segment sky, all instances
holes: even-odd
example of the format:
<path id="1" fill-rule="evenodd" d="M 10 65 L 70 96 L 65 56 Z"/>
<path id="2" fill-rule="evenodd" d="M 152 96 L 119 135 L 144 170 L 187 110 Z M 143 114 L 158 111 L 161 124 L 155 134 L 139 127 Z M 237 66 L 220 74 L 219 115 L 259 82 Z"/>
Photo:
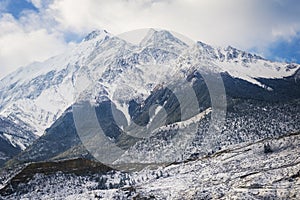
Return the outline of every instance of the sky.
<path id="1" fill-rule="evenodd" d="M 42 61 L 52 56 L 62 53 L 75 44 L 81 41 L 84 36 L 95 29 L 104 29 L 113 34 L 117 34 L 141 28 L 157 28 L 175 31 L 194 40 L 217 46 L 226 46 L 230 45 L 242 50 L 253 52 L 271 60 L 300 63 L 300 0 L 228 0 L 224 1 L 216 0 L 98 0 L 0 0 L 0 79 L 20 67 L 36 61 Z"/>

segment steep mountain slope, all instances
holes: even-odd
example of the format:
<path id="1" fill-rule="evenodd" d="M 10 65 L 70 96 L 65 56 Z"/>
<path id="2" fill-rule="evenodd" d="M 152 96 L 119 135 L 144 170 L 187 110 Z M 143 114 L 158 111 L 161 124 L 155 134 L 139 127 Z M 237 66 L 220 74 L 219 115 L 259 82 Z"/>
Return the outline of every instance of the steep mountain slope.
<path id="1" fill-rule="evenodd" d="M 220 73 L 223 80 L 229 105 L 232 99 L 253 99 L 258 101 L 249 102 L 248 107 L 256 106 L 262 109 L 265 105 L 259 101 L 275 102 L 293 101 L 288 107 L 297 107 L 298 102 L 293 100 L 300 97 L 299 77 L 299 65 L 272 62 L 251 54 L 230 47 L 222 49 L 209 46 L 200 42 L 190 46 L 173 36 L 170 32 L 150 30 L 145 38 L 137 45 L 129 43 L 122 39 L 112 36 L 105 31 L 92 32 L 76 48 L 64 55 L 52 58 L 43 63 L 31 65 L 27 68 L 21 69 L 3 80 L 7 85 L 1 97 L 2 105 L 2 114 L 8 116 L 18 122 L 22 119 L 30 124 L 30 128 L 39 127 L 36 133 L 50 126 L 45 135 L 25 152 L 16 159 L 22 162 L 39 161 L 57 158 L 83 157 L 88 155 L 78 136 L 71 106 L 75 102 L 90 102 L 96 109 L 98 121 L 104 129 L 105 135 L 113 139 L 126 150 L 139 140 L 126 136 L 125 132 L 135 134 L 145 133 L 153 131 L 151 127 L 157 128 L 169 124 L 173 124 L 169 131 L 173 132 L 177 130 L 175 122 L 186 120 L 211 107 L 211 92 L 207 86 L 208 74 L 213 73 Z M 284 126 L 279 126 L 281 118 L 274 119 L 273 132 L 286 132 L 298 130 L 298 120 L 296 112 L 286 112 L 279 103 L 271 109 L 278 109 L 278 115 L 286 115 L 297 120 L 288 121 Z M 169 88 L 180 85 L 182 81 L 187 81 L 187 86 L 191 85 L 195 93 L 199 107 L 192 108 L 193 102 L 184 85 L 178 90 L 183 98 L 184 106 L 177 98 Z M 237 138 L 236 143 L 253 138 L 263 138 L 267 136 L 263 134 L 250 133 L 242 140 Z M 156 117 L 150 118 L 149 111 L 158 104 L 165 109 L 156 108 Z M 229 128 L 239 113 L 238 108 L 227 123 Z M 232 136 L 233 127 L 228 134 L 223 134 L 226 130 L 221 130 L 222 137 Z M 196 124 L 200 119 L 191 123 L 196 133 L 199 128 Z M 120 119 L 116 121 L 112 108 L 117 111 Z M 263 119 L 268 119 L 268 113 L 258 113 Z M 142 130 L 133 126 L 133 122 L 142 126 Z M 246 130 L 251 125 L 240 122 Z M 160 118 L 165 110 L 168 116 Z M 191 150 L 184 156 L 188 156 L 196 150 Z M 166 124 L 160 124 L 162 119 L 166 119 Z M 186 153 L 182 152 L 178 155 L 178 159 Z M 23 78 L 25 71 L 30 75 Z M 261 131 L 261 127 L 256 129 L 257 133 Z M 210 114 L 204 120 L 210 119 Z"/>
<path id="2" fill-rule="evenodd" d="M 1 166 L 8 160 L 15 156 L 27 147 L 33 143 L 33 141 L 37 139 L 37 137 L 31 132 L 26 128 L 28 126 L 25 124 L 16 124 L 9 119 L 2 117 L 0 117 L 0 166 Z"/>
<path id="3" fill-rule="evenodd" d="M 73 102 L 74 82 L 76 71 L 83 65 L 84 61 L 91 53 L 94 49 L 96 40 L 87 36 L 88 40 L 87 39 L 70 51 L 69 51 L 62 55 L 54 57 L 42 63 L 34 63 L 28 66 L 24 67 L 9 75 L 2 80 L 1 97 L 0 104 L 1 114 L 4 116 L 8 116 L 17 121 L 21 120 L 29 124 L 31 129 L 38 135 L 42 135 L 45 129 L 54 122 L 67 107 Z M 97 42 L 100 42 L 110 35 L 105 32 L 97 32 Z"/>
<path id="4" fill-rule="evenodd" d="M 203 86 L 203 80 L 197 79 L 195 86 L 198 90 L 198 98 L 202 98 L 203 114 L 201 114 L 186 120 L 180 120 L 180 113 L 173 112 L 171 120 L 168 125 L 164 125 L 151 132 L 151 137 L 143 139 L 129 138 L 124 136 L 123 131 L 116 124 L 111 112 L 112 107 L 110 101 L 104 101 L 94 106 L 95 112 L 98 117 L 98 123 L 106 122 L 107 126 L 103 125 L 102 127 L 107 137 L 113 137 L 116 143 L 128 150 L 115 163 L 151 163 L 156 162 L 161 163 L 165 163 L 185 160 L 191 157 L 206 155 L 221 148 L 225 148 L 229 145 L 237 144 L 243 142 L 251 142 L 270 137 L 278 137 L 283 133 L 296 131 L 300 129 L 300 113 L 299 97 L 292 100 L 283 96 L 273 94 L 273 92 L 267 91 L 262 95 L 257 91 L 264 90 L 257 86 L 240 80 L 231 78 L 230 82 L 227 77 L 228 85 L 225 80 L 225 89 L 232 91 L 227 97 L 228 107 L 225 122 L 220 129 L 220 134 L 210 135 L 209 130 L 211 122 L 211 116 L 210 103 L 207 88 Z M 74 120 L 73 113 L 73 109 L 69 108 L 50 128 L 46 130 L 46 134 L 42 136 L 31 146 L 13 160 L 8 163 L 11 166 L 19 163 L 36 162 L 47 160 L 68 159 L 81 157 L 89 159 L 94 159 L 92 155 L 87 151 L 79 137 Z M 138 103 L 131 113 L 132 119 L 136 119 L 143 120 L 139 123 L 146 123 L 141 116 L 148 112 L 147 108 L 155 104 L 159 103 L 167 107 L 169 102 L 174 102 L 174 97 L 165 97 L 165 90 L 161 89 L 154 92 L 146 99 L 142 110 Z M 249 91 L 249 88 L 256 88 L 250 97 L 238 92 L 243 90 Z M 101 142 L 92 137 L 88 144 L 94 144 L 99 146 Z M 177 107 L 170 107 L 170 111 L 176 111 Z M 235 83 L 234 87 L 230 84 L 234 81 Z M 109 157 L 109 151 L 105 152 Z M 278 98 L 283 100 L 278 102 Z M 82 117 L 87 119 L 87 115 Z M 90 128 L 95 127 L 92 124 Z M 238 90 L 234 89 L 238 86 Z M 232 93 L 234 97 L 229 95 Z"/>
<path id="5" fill-rule="evenodd" d="M 232 76 L 243 79 L 264 87 L 270 90 L 274 89 L 259 81 L 258 78 L 281 78 L 293 75 L 300 66 L 296 64 L 279 63 L 268 61 L 262 58 L 230 47 L 226 48 L 214 48 L 200 42 L 193 45 L 188 45 L 166 31 L 156 31 L 151 29 L 139 45 L 132 44 L 105 31 L 96 31 L 91 33 L 78 45 L 64 54 L 49 59 L 41 63 L 34 63 L 20 69 L 4 78 L 0 90 L 0 115 L 11 118 L 17 123 L 25 122 L 35 134 L 39 136 L 43 134 L 45 129 L 58 119 L 67 108 L 73 104 L 82 90 L 86 89 L 84 84 L 88 85 L 97 82 L 97 89 L 88 92 L 80 97 L 92 100 L 102 91 L 110 98 L 129 120 L 126 102 L 132 99 L 144 100 L 159 83 L 168 83 L 172 76 L 180 71 L 190 73 L 193 67 L 201 65 L 205 68 L 204 63 L 212 62 L 216 68 L 212 69 L 210 64 L 208 71 L 227 72 Z M 161 67 L 151 67 L 155 65 Z"/>

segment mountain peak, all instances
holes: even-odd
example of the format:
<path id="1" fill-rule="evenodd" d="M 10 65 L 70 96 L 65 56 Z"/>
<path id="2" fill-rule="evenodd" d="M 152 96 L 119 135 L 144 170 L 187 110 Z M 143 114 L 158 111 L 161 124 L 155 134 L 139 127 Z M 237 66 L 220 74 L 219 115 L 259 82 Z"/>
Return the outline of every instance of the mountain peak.
<path id="1" fill-rule="evenodd" d="M 250 60 L 254 59 L 259 60 L 265 60 L 264 58 L 258 55 L 250 53 L 248 53 L 244 51 L 243 51 L 231 46 L 229 46 L 224 49 L 227 53 L 229 59 L 237 59 L 239 56 L 245 59 L 250 59 Z"/>
<path id="2" fill-rule="evenodd" d="M 172 34 L 171 32 L 164 30 L 162 30 L 150 29 L 146 35 L 139 44 L 140 46 L 147 47 L 152 47 L 160 49 L 162 49 L 179 53 L 183 50 L 188 47 L 188 45 L 180 39 Z"/>
<path id="3" fill-rule="evenodd" d="M 165 30 L 158 30 L 151 28 L 148 32 L 144 38 L 141 42 L 141 45 L 144 45 L 148 43 L 158 42 L 156 41 L 165 42 L 163 41 L 167 42 L 172 41 L 186 46 L 186 44 L 182 41 L 176 37 L 170 32 Z"/>
<path id="4" fill-rule="evenodd" d="M 214 47 L 205 43 L 201 42 L 202 41 L 197 41 L 197 43 L 196 43 L 198 47 L 200 47 L 210 50 L 214 50 Z"/>
<path id="5" fill-rule="evenodd" d="M 101 38 L 104 38 L 111 35 L 110 33 L 109 33 L 105 30 L 95 30 L 91 32 L 84 37 L 83 42 L 92 40 L 93 39 L 97 38 L 101 36 Z"/>

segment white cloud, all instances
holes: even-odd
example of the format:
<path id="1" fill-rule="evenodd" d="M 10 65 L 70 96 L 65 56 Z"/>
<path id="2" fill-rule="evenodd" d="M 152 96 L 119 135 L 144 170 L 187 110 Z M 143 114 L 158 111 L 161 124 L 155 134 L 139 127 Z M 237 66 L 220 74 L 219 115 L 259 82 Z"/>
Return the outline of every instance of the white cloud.
<path id="1" fill-rule="evenodd" d="M 60 24 L 62 29 L 77 32 L 82 32 L 96 28 L 104 28 L 114 33 L 119 33 L 139 28 L 155 27 L 174 30 L 190 37 L 196 40 L 201 40 L 208 43 L 219 45 L 235 45 L 242 48 L 251 48 L 272 42 L 279 37 L 290 37 L 300 30 L 300 2 L 293 0 L 282 1 L 278 0 L 271 1 L 249 0 L 230 0 L 226 1 L 212 0 L 188 0 L 184 1 L 180 0 L 156 0 L 148 0 L 144 1 L 140 0 L 113 0 L 109 1 L 99 0 L 54 0 L 50 8 L 55 18 Z"/>
<path id="2" fill-rule="evenodd" d="M 15 34 L 20 31 L 19 37 L 24 37 L 22 40 L 40 30 L 48 30 L 43 32 L 44 38 L 39 42 L 46 46 L 50 42 L 57 45 L 57 49 L 61 49 L 66 45 L 61 39 L 61 34 L 72 33 L 81 35 L 97 28 L 105 29 L 112 33 L 117 34 L 135 29 L 152 27 L 172 30 L 180 33 L 195 40 L 200 40 L 207 43 L 220 46 L 231 45 L 244 49 L 257 49 L 262 52 L 266 51 L 266 47 L 270 44 L 279 39 L 289 40 L 300 32 L 300 2 L 297 0 L 272 0 L 268 1 L 254 0 L 229 0 L 225 1 L 215 0 L 105 0 L 48 0 L 44 1 L 36 0 L 28 0 L 41 10 L 37 13 L 24 13 L 24 16 L 17 23 L 21 24 L 20 30 L 15 30 Z M 45 56 L 36 57 L 37 60 L 51 54 L 55 45 L 49 45 L 48 48 L 44 48 L 43 52 Z M 29 49 L 26 57 L 28 62 L 34 59 L 36 48 Z M 0 37 L 9 38 L 8 36 L 1 36 L 7 34 L 6 29 L 0 29 L 0 33 Z M 22 41 L 20 45 L 15 45 L 16 51 L 20 51 L 24 47 Z M 10 58 L 6 57 L 7 62 L 4 66 L 9 65 Z M 0 23 L 1 27 L 4 20 L 2 19 Z M 4 64 L 1 60 L 0 64 Z"/>
<path id="3" fill-rule="evenodd" d="M 11 15 L 6 14 L 1 17 L 0 22 L 0 63 L 0 78 L 9 73 L 13 71 L 17 68 L 28 64 L 35 61 L 41 61 L 46 59 L 51 56 L 61 53 L 65 49 L 66 45 L 62 38 L 58 35 L 54 33 L 48 33 L 47 29 L 41 28 L 37 29 L 33 29 L 32 25 L 25 26 L 20 22 L 15 20 Z"/>

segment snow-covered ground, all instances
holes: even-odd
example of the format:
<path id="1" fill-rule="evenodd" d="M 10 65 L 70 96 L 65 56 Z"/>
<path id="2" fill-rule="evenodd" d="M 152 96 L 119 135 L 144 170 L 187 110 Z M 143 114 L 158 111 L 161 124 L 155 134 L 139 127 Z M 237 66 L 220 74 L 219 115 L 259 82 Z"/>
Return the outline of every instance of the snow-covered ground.
<path id="1" fill-rule="evenodd" d="M 244 199 L 300 199 L 300 134 L 296 133 L 273 139 L 267 139 L 251 143 L 243 143 L 229 147 L 211 155 L 180 163 L 174 163 L 164 167 L 162 166 L 156 169 L 147 168 L 141 171 L 129 173 L 112 172 L 106 175 L 96 175 L 85 177 L 70 175 L 66 175 L 59 173 L 52 175 L 37 175 L 25 185 L 16 193 L 5 198 L 8 199 L 107 199 L 148 199 L 152 198 L 159 199 Z"/>
<path id="2" fill-rule="evenodd" d="M 162 169 L 162 167 L 155 171 L 151 170 L 146 170 L 136 173 L 132 176 L 136 183 L 133 187 L 136 191 L 131 193 L 132 197 L 153 197 L 157 199 L 241 199 L 260 199 L 264 198 L 275 199 L 296 199 L 300 198 L 300 134 L 275 139 L 265 140 L 250 144 L 247 143 L 236 145 L 207 157 L 184 163 L 174 164 Z M 120 196 L 125 199 L 122 193 L 118 195 L 118 191 L 107 191 L 109 195 L 114 192 L 114 196 Z M 264 146 L 270 144 L 271 151 L 267 152 Z M 105 192 L 94 191 L 94 194 L 100 194 Z M 81 198 L 85 197 L 82 194 Z"/>
<path id="3" fill-rule="evenodd" d="M 148 196 L 151 194 L 159 199 L 241 199 L 260 199 L 264 198 L 277 199 L 298 199 L 300 196 L 300 160 L 299 156 L 300 146 L 300 134 L 276 139 L 265 140 L 250 144 L 247 143 L 236 145 L 207 157 L 185 163 L 181 163 L 164 168 L 160 170 L 161 177 L 137 184 L 137 193 L 144 194 L 141 196 Z M 270 145 L 272 151 L 266 152 L 265 145 Z M 147 173 L 141 176 L 147 177 Z M 136 176 L 140 177 L 143 172 Z"/>

